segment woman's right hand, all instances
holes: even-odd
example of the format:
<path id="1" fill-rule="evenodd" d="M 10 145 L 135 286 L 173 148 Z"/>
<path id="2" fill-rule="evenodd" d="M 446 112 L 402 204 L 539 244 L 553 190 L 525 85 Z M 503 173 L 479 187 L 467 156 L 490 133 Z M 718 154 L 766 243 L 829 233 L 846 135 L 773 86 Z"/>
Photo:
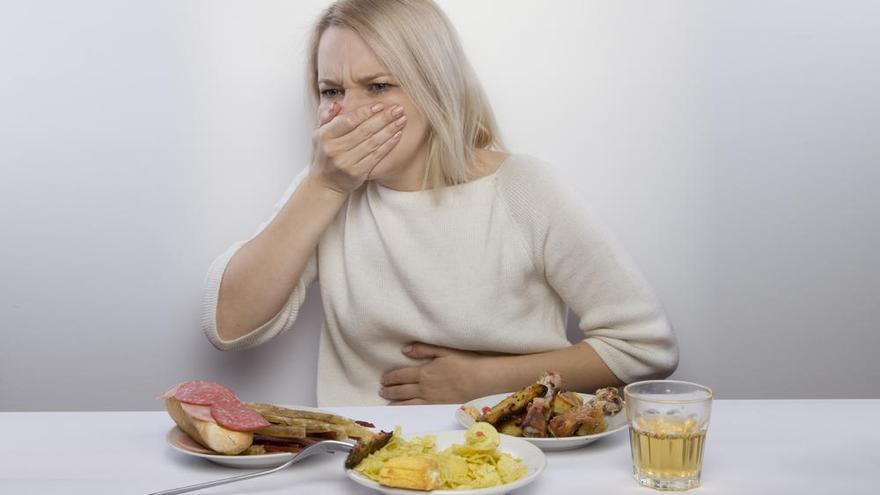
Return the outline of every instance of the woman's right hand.
<path id="1" fill-rule="evenodd" d="M 341 106 L 334 102 L 321 115 L 319 126 L 313 134 L 313 159 L 310 174 L 311 179 L 328 188 L 345 195 L 349 194 L 367 180 L 372 170 L 395 146 L 400 140 L 406 120 L 402 107 L 397 104 L 388 109 L 381 103 L 374 103 L 347 113 L 340 113 Z"/>

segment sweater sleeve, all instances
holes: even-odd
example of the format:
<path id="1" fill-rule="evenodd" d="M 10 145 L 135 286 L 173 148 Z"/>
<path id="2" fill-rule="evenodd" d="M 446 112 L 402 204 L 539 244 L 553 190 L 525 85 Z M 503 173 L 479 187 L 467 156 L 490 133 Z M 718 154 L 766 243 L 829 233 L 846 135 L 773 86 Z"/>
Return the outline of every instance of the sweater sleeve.
<path id="1" fill-rule="evenodd" d="M 579 327 L 586 343 L 590 345 L 615 375 L 625 383 L 656 377 L 665 377 L 672 373 L 678 364 L 678 349 L 674 334 L 654 293 L 633 262 L 588 208 L 578 204 L 572 193 L 541 164 L 530 164 L 532 169 L 520 174 L 520 180 L 513 180 L 519 202 L 525 203 L 521 209 L 530 218 L 524 228 L 535 259 L 536 269 L 543 271 L 546 280 L 566 304 L 579 318 Z"/>
<path id="2" fill-rule="evenodd" d="M 228 341 L 221 340 L 217 330 L 216 315 L 220 284 L 229 261 L 244 244 L 258 235 L 268 226 L 289 199 L 308 172 L 308 167 L 296 176 L 285 192 L 282 198 L 275 206 L 272 214 L 267 221 L 262 224 L 251 238 L 234 244 L 222 254 L 214 260 L 209 269 L 206 279 L 203 297 L 203 307 L 201 325 L 204 332 L 211 343 L 220 350 L 235 350 L 258 346 L 268 341 L 292 327 L 304 302 L 308 288 L 318 278 L 317 249 L 310 257 L 299 280 L 285 304 L 275 316 L 256 329 L 234 340 Z"/>

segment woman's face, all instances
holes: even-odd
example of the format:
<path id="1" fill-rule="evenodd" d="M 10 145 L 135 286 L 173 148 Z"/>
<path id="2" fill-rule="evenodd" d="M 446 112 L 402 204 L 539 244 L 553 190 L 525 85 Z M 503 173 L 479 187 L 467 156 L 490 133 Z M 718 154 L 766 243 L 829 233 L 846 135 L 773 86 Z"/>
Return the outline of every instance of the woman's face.
<path id="1" fill-rule="evenodd" d="M 341 106 L 341 113 L 353 111 L 361 107 L 383 102 L 386 112 L 396 105 L 403 106 L 407 121 L 400 141 L 388 155 L 379 162 L 368 178 L 385 183 L 393 183 L 418 159 L 423 158 L 422 153 L 427 134 L 427 125 L 424 117 L 387 68 L 376 56 L 357 33 L 346 27 L 332 26 L 324 31 L 319 42 L 317 64 L 320 98 L 319 115 L 328 109 L 334 101 Z"/>

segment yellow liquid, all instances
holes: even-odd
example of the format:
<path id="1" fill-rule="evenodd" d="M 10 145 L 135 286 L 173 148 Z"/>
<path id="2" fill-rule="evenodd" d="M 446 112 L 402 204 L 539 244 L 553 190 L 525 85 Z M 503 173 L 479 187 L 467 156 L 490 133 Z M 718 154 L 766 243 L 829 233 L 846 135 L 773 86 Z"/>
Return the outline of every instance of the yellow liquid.
<path id="1" fill-rule="evenodd" d="M 697 480 L 698 484 L 702 461 L 706 431 L 698 427 L 694 421 L 660 417 L 653 418 L 637 418 L 635 425 L 630 427 L 630 433 L 633 463 L 639 476 L 665 480 L 670 480 L 686 478 Z"/>

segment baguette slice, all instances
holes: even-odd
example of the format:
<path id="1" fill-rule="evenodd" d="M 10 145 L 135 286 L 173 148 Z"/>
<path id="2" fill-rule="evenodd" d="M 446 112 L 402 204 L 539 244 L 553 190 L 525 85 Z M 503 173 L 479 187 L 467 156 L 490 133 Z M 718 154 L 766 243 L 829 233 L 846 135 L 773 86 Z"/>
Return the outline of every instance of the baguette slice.
<path id="1" fill-rule="evenodd" d="M 166 409 L 180 429 L 201 445 L 209 449 L 222 454 L 235 455 L 244 451 L 253 444 L 253 433 L 235 431 L 224 428 L 214 422 L 201 420 L 191 416 L 185 412 L 176 398 L 170 397 L 165 400 Z"/>

